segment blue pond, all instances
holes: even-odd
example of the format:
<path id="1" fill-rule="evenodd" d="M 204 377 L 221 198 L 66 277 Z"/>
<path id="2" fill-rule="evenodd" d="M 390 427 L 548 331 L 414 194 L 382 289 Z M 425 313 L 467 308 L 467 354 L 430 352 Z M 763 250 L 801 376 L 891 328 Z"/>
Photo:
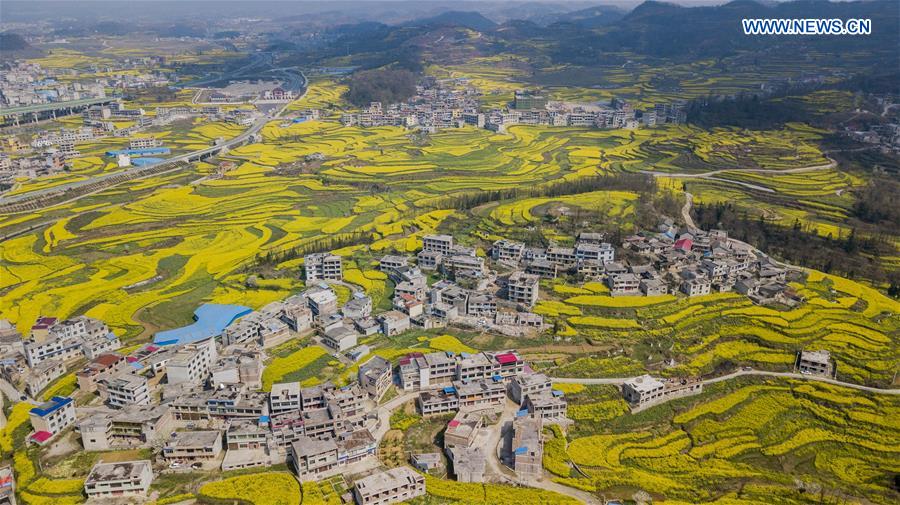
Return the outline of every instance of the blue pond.
<path id="1" fill-rule="evenodd" d="M 203 304 L 194 313 L 195 322 L 190 325 L 175 329 L 158 332 L 155 336 L 154 343 L 162 345 L 187 344 L 220 335 L 225 328 L 239 318 L 252 312 L 251 308 L 238 305 L 212 304 Z"/>

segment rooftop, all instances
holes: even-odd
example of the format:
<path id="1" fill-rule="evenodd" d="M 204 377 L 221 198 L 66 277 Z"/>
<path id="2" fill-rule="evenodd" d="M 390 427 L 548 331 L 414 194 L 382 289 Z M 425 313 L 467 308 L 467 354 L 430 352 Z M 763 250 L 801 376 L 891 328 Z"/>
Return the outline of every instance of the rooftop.
<path id="1" fill-rule="evenodd" d="M 419 481 L 423 479 L 423 477 L 408 467 L 401 466 L 382 472 L 373 474 L 355 482 L 355 486 L 360 493 L 367 495 L 374 495 L 394 489 L 408 483 Z"/>
<path id="2" fill-rule="evenodd" d="M 205 447 L 214 445 L 219 439 L 221 435 L 219 431 L 187 431 L 183 432 L 175 432 L 173 437 L 166 442 L 166 448 L 195 447 Z"/>
<path id="3" fill-rule="evenodd" d="M 31 409 L 30 413 L 43 417 L 48 415 L 65 406 L 73 401 L 72 398 L 55 396 L 50 400 L 43 403 L 39 406 Z"/>
<path id="4" fill-rule="evenodd" d="M 151 462 L 148 460 L 139 460 L 137 461 L 106 463 L 99 463 L 94 466 L 91 471 L 85 482 L 86 484 L 102 482 L 127 480 L 130 481 L 139 479 L 144 472 L 151 468 Z"/>

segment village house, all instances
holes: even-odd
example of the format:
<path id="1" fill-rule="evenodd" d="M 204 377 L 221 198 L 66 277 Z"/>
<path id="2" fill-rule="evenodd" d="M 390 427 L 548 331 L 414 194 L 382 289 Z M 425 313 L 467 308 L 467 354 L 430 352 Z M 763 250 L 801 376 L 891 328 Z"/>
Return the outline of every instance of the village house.
<path id="1" fill-rule="evenodd" d="M 304 268 L 306 281 L 325 280 L 339 281 L 343 280 L 342 259 L 340 256 L 328 253 L 316 253 L 304 256 Z"/>
<path id="2" fill-rule="evenodd" d="M 524 481 L 535 481 L 540 480 L 543 474 L 543 467 L 542 463 L 543 451 L 542 431 L 543 425 L 541 417 L 533 415 L 520 415 L 513 420 L 512 458 L 513 468 L 518 478 Z"/>
<path id="3" fill-rule="evenodd" d="M 530 374 L 523 374 L 517 375 L 510 380 L 508 386 L 510 397 L 517 403 L 521 405 L 524 401 L 526 396 L 540 393 L 546 391 L 550 391 L 552 386 L 551 382 L 546 375 L 539 373 L 532 373 Z"/>
<path id="4" fill-rule="evenodd" d="M 200 461 L 217 459 L 222 450 L 222 437 L 220 431 L 177 431 L 166 442 L 162 450 L 162 457 L 168 461 Z"/>
<path id="5" fill-rule="evenodd" d="M 29 411 L 29 418 L 35 433 L 29 436 L 29 440 L 39 444 L 43 444 L 68 427 L 74 424 L 76 420 L 74 401 L 68 397 L 56 396 Z"/>
<path id="6" fill-rule="evenodd" d="M 145 497 L 154 478 L 151 461 L 147 460 L 134 461 L 106 463 L 100 462 L 94 465 L 84 483 L 84 490 L 89 499 L 102 498 Z"/>
<path id="7" fill-rule="evenodd" d="M 357 374 L 357 379 L 361 387 L 368 393 L 369 397 L 378 402 L 392 384 L 392 370 L 391 363 L 386 359 L 376 355 L 369 359 L 359 367 Z"/>
<path id="8" fill-rule="evenodd" d="M 803 374 L 816 375 L 826 377 L 835 377 L 836 368 L 832 359 L 829 351 L 822 350 L 816 351 L 805 351 L 799 351 L 796 363 L 796 367 L 799 372 Z"/>
<path id="9" fill-rule="evenodd" d="M 406 467 L 398 467 L 370 475 L 354 483 L 353 493 L 357 505 L 384 505 L 408 501 L 419 496 L 423 496 L 426 491 L 425 480 L 423 476 Z"/>
<path id="10" fill-rule="evenodd" d="M 108 353 L 99 355 L 89 362 L 83 369 L 76 373 L 79 389 L 89 392 L 96 392 L 98 382 L 103 379 L 119 373 L 127 369 L 128 364 L 124 356 L 112 353 Z"/>

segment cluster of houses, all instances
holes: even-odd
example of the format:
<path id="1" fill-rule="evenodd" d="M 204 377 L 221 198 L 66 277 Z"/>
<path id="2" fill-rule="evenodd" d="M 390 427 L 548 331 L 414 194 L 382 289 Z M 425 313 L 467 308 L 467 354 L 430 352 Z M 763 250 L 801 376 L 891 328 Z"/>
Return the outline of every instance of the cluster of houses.
<path id="1" fill-rule="evenodd" d="M 98 394 L 105 406 L 77 407 L 72 397 L 55 396 L 30 410 L 33 431 L 26 440 L 31 444 L 48 445 L 69 428 L 75 428 L 86 451 L 151 448 L 159 452 L 156 466 L 172 472 L 190 469 L 236 470 L 288 462 L 300 480 L 319 479 L 339 474 L 367 474 L 355 484 L 353 494 L 359 504 L 388 503 L 409 499 L 424 493 L 424 479 L 409 468 L 376 473 L 378 436 L 386 431 L 375 407 L 394 382 L 401 390 L 419 392 L 417 403 L 423 415 L 456 413 L 448 426 L 445 450 L 460 481 L 483 481 L 485 452 L 476 441 L 485 436 L 482 418 L 501 412 L 508 396 L 521 406 L 515 422 L 514 470 L 529 478 L 540 478 L 541 428 L 547 422 L 565 422 L 566 401 L 560 392 L 552 390 L 549 378 L 532 371 L 516 351 L 457 354 L 446 352 L 406 355 L 395 368 L 388 360 L 375 355 L 359 365 L 355 380 L 339 387 L 329 382 L 305 387 L 296 382 L 274 383 L 269 392 L 260 392 L 265 348 L 283 340 L 284 335 L 261 335 L 271 315 L 279 319 L 294 337 L 311 318 L 316 326 L 329 317 L 327 312 L 314 313 L 310 306 L 318 306 L 315 290 L 246 314 L 216 335 L 189 342 L 146 344 L 126 355 L 92 345 L 93 340 L 109 333 L 104 323 L 84 316 L 60 322 L 42 316 L 24 345 L 29 367 L 39 368 L 44 363 L 63 363 L 56 371 L 65 374 L 65 365 L 90 359 L 76 374 L 79 390 Z M 145 495 L 154 477 L 153 461 L 97 463 L 84 484 L 89 497 Z M 82 345 L 83 351 L 35 352 L 33 346 L 76 338 Z M 307 306 L 297 305 L 302 296 Z M 32 386 L 36 394 L 43 387 Z"/>
<path id="2" fill-rule="evenodd" d="M 396 126 L 419 129 L 432 133 L 441 129 L 462 127 L 466 125 L 502 132 L 512 125 L 530 125 L 611 128 L 633 128 L 663 124 L 680 124 L 685 122 L 685 102 L 658 104 L 646 110 L 636 110 L 626 100 L 614 99 L 607 105 L 590 105 L 548 101 L 547 97 L 539 93 L 523 90 L 516 91 L 511 106 L 483 111 L 479 103 L 480 93 L 463 79 L 438 80 L 427 77 L 416 86 L 416 95 L 404 102 L 386 105 L 375 101 L 357 113 L 346 113 L 341 118 L 342 125 L 363 127 Z"/>
<path id="3" fill-rule="evenodd" d="M 433 132 L 443 129 L 460 127 L 466 124 L 463 118 L 464 111 L 477 111 L 479 93 L 471 86 L 461 87 L 447 86 L 444 81 L 438 81 L 431 77 L 426 77 L 416 87 L 416 94 L 404 102 L 386 105 L 379 102 L 373 102 L 358 113 L 348 113 L 341 116 L 341 123 L 347 126 L 374 127 L 383 126 L 398 126 L 410 128 L 419 128 L 426 131 Z"/>
<path id="4" fill-rule="evenodd" d="M 148 114 L 142 109 L 127 109 L 119 102 L 113 102 L 108 105 L 94 105 L 83 111 L 83 127 L 40 131 L 28 145 L 12 135 L 4 140 L 3 151 L 0 155 L 0 182 L 26 177 L 31 178 L 58 173 L 67 169 L 71 159 L 81 155 L 77 148 L 78 144 L 95 141 L 106 138 L 129 138 L 128 148 L 114 152 L 120 167 L 142 164 L 134 159 L 144 154 L 152 155 L 168 154 L 168 150 L 143 153 L 142 149 L 160 149 L 159 140 L 139 134 L 148 128 L 164 126 L 176 121 L 182 121 L 200 117 L 213 121 L 222 121 L 250 127 L 262 114 L 254 109 L 230 107 L 226 109 L 216 104 L 197 107 L 158 107 L 154 114 Z M 120 128 L 115 121 L 128 121 L 134 124 Z"/>
<path id="5" fill-rule="evenodd" d="M 790 306 L 796 305 L 803 300 L 788 284 L 787 279 L 790 271 L 760 253 L 746 243 L 729 238 L 724 230 L 703 231 L 694 229 L 680 233 L 673 225 L 663 223 L 658 233 L 643 233 L 625 238 L 623 247 L 646 259 L 649 263 L 627 267 L 613 263 L 605 266 L 612 295 L 656 295 L 679 291 L 689 296 L 705 295 L 710 293 L 734 291 L 745 295 L 758 304 L 779 303 Z"/>
<path id="6" fill-rule="evenodd" d="M 156 340 L 125 355 L 115 352 L 122 344 L 102 321 L 83 316 L 62 321 L 40 316 L 24 341 L 10 324 L 0 321 L 0 351 L 3 376 L 34 396 L 66 372 L 67 366 L 78 362 L 77 387 L 97 395 L 104 406 L 81 410 L 70 397 L 56 396 L 32 409 L 30 443 L 45 445 L 73 426 L 87 451 L 105 451 L 126 448 L 153 448 L 158 451 L 157 468 L 173 472 L 191 468 L 234 470 L 289 462 L 299 480 L 319 479 L 339 474 L 365 475 L 352 491 L 357 503 L 390 503 L 424 493 L 424 480 L 408 468 L 378 473 L 377 446 L 386 428 L 377 406 L 393 383 L 402 394 L 414 393 L 416 407 L 423 416 L 453 415 L 445 430 L 443 450 L 458 481 L 484 481 L 490 424 L 514 401 L 510 448 L 501 456 L 524 483 L 541 479 L 542 429 L 547 423 L 567 424 L 565 395 L 553 389 L 550 377 L 534 372 L 515 350 L 469 353 L 436 352 L 410 353 L 393 363 L 372 353 L 362 339 L 380 333 L 390 338 L 414 327 L 425 329 L 455 324 L 510 331 L 536 331 L 543 327 L 542 317 L 529 311 L 539 299 L 540 278 L 574 273 L 606 280 L 614 296 L 661 294 L 681 290 L 690 296 L 734 288 L 761 302 L 770 285 L 784 286 L 787 272 L 721 231 L 681 233 L 665 222 L 658 231 L 626 237 L 624 245 L 632 258 L 647 258 L 645 265 L 625 267 L 616 262 L 616 249 L 596 233 L 581 233 L 571 247 L 536 248 L 502 238 L 494 242 L 486 258 L 447 235 L 425 235 L 414 266 L 409 256 L 382 256 L 379 267 L 395 285 L 392 309 L 375 314 L 372 299 L 357 290 L 341 305 L 332 285 L 343 282 L 343 258 L 331 253 L 311 253 L 303 259 L 307 290 L 255 310 L 240 308 L 218 328 L 201 327 L 201 333 L 183 332 L 175 339 L 171 330 L 158 333 Z M 269 391 L 261 391 L 266 350 L 299 335 L 308 335 L 344 363 L 360 362 L 355 378 L 337 386 L 329 382 L 305 386 L 295 382 L 273 383 Z M 694 379 L 662 379 L 647 375 L 625 381 L 621 392 L 635 412 L 669 399 L 702 392 L 702 382 Z M 128 479 L 127 492 L 145 493 L 153 477 L 154 462 L 98 463 L 84 485 L 89 496 L 103 496 L 119 488 L 118 479 Z M 800 352 L 796 367 L 802 372 L 833 376 L 834 368 L 826 352 Z M 426 472 L 444 464 L 440 452 L 412 456 L 411 465 Z M 427 271 L 442 274 L 432 283 Z"/>
<path id="7" fill-rule="evenodd" d="M 487 457 L 485 439 L 484 419 L 500 414 L 509 398 L 519 405 L 513 424 L 512 450 L 508 457 L 510 465 L 521 480 L 539 480 L 542 474 L 543 443 L 541 433 L 546 424 L 567 424 L 566 412 L 567 403 L 562 392 L 552 389 L 551 381 L 546 375 L 534 372 L 514 350 L 471 354 L 458 354 L 439 352 L 410 354 L 400 360 L 398 370 L 399 384 L 404 391 L 420 391 L 416 402 L 419 412 L 424 416 L 455 414 L 444 431 L 444 451 L 451 464 L 456 479 L 465 482 L 483 482 Z M 413 455 L 412 464 L 423 471 L 430 471 L 442 463 L 438 454 L 427 453 Z"/>
<path id="8" fill-rule="evenodd" d="M 34 396 L 66 372 L 65 363 L 80 359 L 93 359 L 120 348 L 121 344 L 119 340 L 102 321 L 84 316 L 79 316 L 66 320 L 60 321 L 55 318 L 40 316 L 32 327 L 29 339 L 24 340 L 15 328 L 7 321 L 0 321 L 0 375 L 12 383 L 17 384 L 30 396 Z"/>
<path id="9" fill-rule="evenodd" d="M 411 327 L 426 329 L 442 327 L 451 323 L 495 328 L 503 333 L 517 335 L 540 330 L 543 325 L 543 317 L 527 311 L 538 300 L 538 277 L 520 272 L 500 281 L 486 266 L 485 259 L 476 255 L 474 249 L 453 244 L 453 237 L 448 235 L 430 235 L 424 237 L 424 248 L 418 257 L 418 265 L 413 265 L 407 256 L 387 255 L 381 258 L 379 267 L 395 285 L 391 310 L 373 315 L 372 299 L 357 291 L 342 308 L 338 309 L 336 295 L 327 283 L 343 281 L 342 257 L 328 253 L 308 254 L 304 260 L 305 275 L 309 289 L 284 303 L 307 305 L 321 330 L 323 343 L 336 351 L 344 351 L 356 345 L 358 338 L 381 332 L 388 336 L 396 335 Z M 429 285 L 429 271 L 439 271 L 447 277 Z"/>
<path id="10" fill-rule="evenodd" d="M 106 96 L 103 82 L 68 82 L 56 79 L 63 71 L 42 68 L 39 64 L 22 61 L 15 61 L 0 73 L 0 104 L 6 107 L 15 107 L 78 100 L 92 98 L 102 98 Z"/>

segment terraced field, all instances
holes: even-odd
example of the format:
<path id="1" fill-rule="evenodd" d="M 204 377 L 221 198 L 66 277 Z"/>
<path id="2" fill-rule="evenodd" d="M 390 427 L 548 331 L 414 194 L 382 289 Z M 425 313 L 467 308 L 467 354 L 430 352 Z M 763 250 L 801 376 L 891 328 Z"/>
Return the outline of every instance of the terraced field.
<path id="1" fill-rule="evenodd" d="M 556 481 L 585 490 L 628 495 L 628 491 L 643 490 L 665 503 L 768 504 L 822 503 L 823 496 L 838 497 L 854 503 L 863 496 L 867 503 L 894 503 L 898 496 L 889 483 L 890 475 L 900 470 L 897 462 L 900 402 L 896 396 L 860 394 L 840 387 L 804 381 L 772 380 L 722 383 L 707 387 L 701 397 L 683 399 L 631 415 L 613 386 L 591 386 L 569 395 L 569 415 L 578 421 L 567 442 L 558 431 L 545 452 L 544 465 Z"/>
<path id="2" fill-rule="evenodd" d="M 557 377 L 592 377 L 632 375 L 637 372 L 662 368 L 661 373 L 668 375 L 694 375 L 710 373 L 719 368 L 746 365 L 762 369 L 783 370 L 791 368 L 797 351 L 804 348 L 829 350 L 838 362 L 839 377 L 850 382 L 890 384 L 900 357 L 900 304 L 870 288 L 844 279 L 810 271 L 805 281 L 791 283 L 808 301 L 796 309 L 781 311 L 753 305 L 745 296 L 735 293 L 720 293 L 691 298 L 657 297 L 613 297 L 592 291 L 590 286 L 552 286 L 554 297 L 539 302 L 535 310 L 556 322 L 557 326 L 566 329 L 566 338 L 587 338 L 595 345 L 606 348 L 609 362 L 596 358 L 577 357 L 557 363 L 550 371 Z M 622 348 L 631 349 L 628 357 L 617 354 Z M 663 368 L 661 364 L 670 360 L 674 362 Z"/>

